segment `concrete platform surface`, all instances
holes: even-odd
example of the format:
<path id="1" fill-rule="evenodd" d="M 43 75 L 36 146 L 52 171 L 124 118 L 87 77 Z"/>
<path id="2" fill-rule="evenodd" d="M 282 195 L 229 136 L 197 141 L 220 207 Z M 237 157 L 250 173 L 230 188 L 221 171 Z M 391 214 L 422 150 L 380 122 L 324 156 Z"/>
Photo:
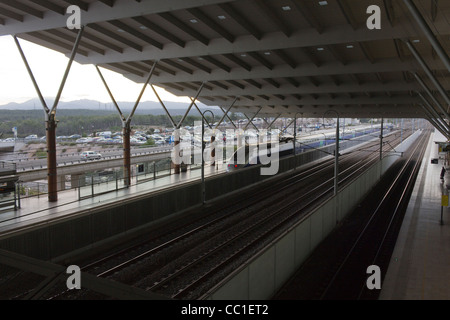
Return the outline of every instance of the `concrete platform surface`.
<path id="1" fill-rule="evenodd" d="M 432 164 L 430 159 L 439 158 L 437 146 L 434 142 L 432 135 L 414 188 L 388 269 L 381 288 L 380 300 L 450 300 L 450 207 L 443 207 L 443 224 L 441 224 L 441 197 L 445 189 L 443 182 L 440 178 L 440 173 L 445 161 L 441 155 L 438 164 Z"/>

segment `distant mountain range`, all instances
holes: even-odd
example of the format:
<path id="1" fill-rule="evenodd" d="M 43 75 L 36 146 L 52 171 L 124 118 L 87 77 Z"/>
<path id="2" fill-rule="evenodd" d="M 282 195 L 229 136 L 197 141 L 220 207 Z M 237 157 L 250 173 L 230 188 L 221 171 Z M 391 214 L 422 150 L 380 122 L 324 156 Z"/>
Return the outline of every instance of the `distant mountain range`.
<path id="1" fill-rule="evenodd" d="M 113 103 L 104 103 L 92 100 L 78 100 L 76 101 L 66 102 L 60 101 L 58 107 L 59 110 L 71 110 L 76 109 L 95 110 L 116 112 L 116 109 Z M 42 106 L 39 99 L 34 99 L 21 103 L 15 103 L 15 102 L 0 106 L 0 110 L 42 110 Z M 141 113 L 157 115 L 164 114 L 166 113 L 159 102 L 149 101 L 144 101 L 140 103 L 136 112 L 137 114 Z M 189 106 L 189 103 L 172 102 L 168 101 L 163 103 L 169 111 L 171 115 L 184 115 L 184 114 Z M 135 102 L 117 102 L 121 110 L 125 113 L 131 111 L 135 104 Z M 218 107 L 211 107 L 197 102 L 197 106 L 203 111 L 209 109 L 215 112 L 221 112 Z M 51 108 L 54 102 L 52 99 L 46 99 L 47 105 Z M 194 105 L 191 111 L 192 112 L 196 111 Z"/>

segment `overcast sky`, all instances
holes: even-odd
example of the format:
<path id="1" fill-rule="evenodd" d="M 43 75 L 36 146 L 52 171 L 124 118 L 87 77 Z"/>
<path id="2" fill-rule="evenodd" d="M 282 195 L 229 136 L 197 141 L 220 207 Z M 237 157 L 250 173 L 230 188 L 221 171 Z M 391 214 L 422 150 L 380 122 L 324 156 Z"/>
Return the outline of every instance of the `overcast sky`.
<path id="1" fill-rule="evenodd" d="M 20 103 L 38 97 L 18 50 L 11 36 L 2 36 L 0 40 L 0 106 L 12 102 Z M 44 97 L 55 98 L 69 59 L 64 55 L 26 41 L 19 39 L 21 45 Z M 82 65 L 74 62 L 61 98 L 62 101 L 73 101 L 83 99 L 96 100 L 105 103 L 111 103 L 111 100 L 93 65 Z M 101 69 L 117 101 L 136 101 L 143 86 L 131 81 L 116 73 L 103 69 Z M 159 88 L 158 92 L 164 101 L 178 101 L 189 102 L 189 98 L 180 98 L 172 95 Z M 146 91 L 141 101 L 158 101 L 150 87 L 149 86 Z"/>

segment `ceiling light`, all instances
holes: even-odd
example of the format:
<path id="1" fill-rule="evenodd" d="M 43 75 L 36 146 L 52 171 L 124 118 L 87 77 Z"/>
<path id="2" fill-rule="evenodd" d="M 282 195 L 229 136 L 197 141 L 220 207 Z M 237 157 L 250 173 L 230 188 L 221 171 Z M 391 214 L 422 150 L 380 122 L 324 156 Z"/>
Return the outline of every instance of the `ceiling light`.
<path id="1" fill-rule="evenodd" d="M 199 61 L 203 61 L 205 59 L 201 57 L 198 58 Z"/>
<path id="2" fill-rule="evenodd" d="M 140 25 L 140 29 L 145 30 L 149 29 L 148 28 L 148 27 L 142 25 L 141 27 Z"/>
<path id="3" fill-rule="evenodd" d="M 194 19 L 191 19 L 190 22 L 193 23 L 198 23 L 198 20 Z"/>
<path id="4" fill-rule="evenodd" d="M 319 1 L 319 5 L 324 6 L 328 5 L 328 2 L 326 1 Z"/>
<path id="5" fill-rule="evenodd" d="M 244 57 L 248 56 L 244 53 L 240 55 L 242 56 L 240 57 Z"/>
<path id="6" fill-rule="evenodd" d="M 291 7 L 289 6 L 282 6 L 282 10 L 285 11 L 290 11 L 291 9 Z"/>
<path id="7" fill-rule="evenodd" d="M 318 49 L 317 47 L 317 51 L 324 51 L 324 48 L 323 47 L 319 47 Z"/>
<path id="8" fill-rule="evenodd" d="M 119 29 L 116 31 L 121 32 L 126 32 L 122 29 Z"/>
<path id="9" fill-rule="evenodd" d="M 414 43 L 418 43 L 421 41 L 419 39 L 415 39 L 411 41 Z"/>
<path id="10" fill-rule="evenodd" d="M 219 15 L 218 18 L 218 19 L 223 20 L 227 19 L 225 18 L 227 17 L 223 15 Z"/>
<path id="11" fill-rule="evenodd" d="M 354 47 L 353 45 L 347 45 L 346 48 L 351 49 L 355 48 Z"/>
<path id="12" fill-rule="evenodd" d="M 268 55 L 272 55 L 270 54 L 272 53 L 268 52 L 263 53 L 268 56 Z"/>

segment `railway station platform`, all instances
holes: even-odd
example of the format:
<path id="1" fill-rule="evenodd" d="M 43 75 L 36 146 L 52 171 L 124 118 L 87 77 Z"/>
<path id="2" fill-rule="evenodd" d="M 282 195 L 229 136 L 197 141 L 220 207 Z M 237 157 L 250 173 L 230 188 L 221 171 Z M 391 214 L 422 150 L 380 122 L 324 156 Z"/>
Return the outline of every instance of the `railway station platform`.
<path id="1" fill-rule="evenodd" d="M 442 189 L 448 181 L 442 182 L 440 174 L 445 158 L 439 158 L 437 145 L 435 144 L 437 132 L 431 136 L 416 182 L 391 259 L 382 287 L 379 300 L 450 300 L 450 207 L 443 207 L 443 224 L 441 224 L 441 203 Z M 435 158 L 439 159 L 437 165 L 430 162 Z"/>
<path id="2" fill-rule="evenodd" d="M 21 199 L 21 207 L 16 211 L 12 210 L 8 212 L 4 212 L 0 213 L 0 235 L 14 230 L 47 222 L 66 216 L 72 215 L 78 211 L 95 207 L 100 205 L 105 206 L 112 203 L 119 203 L 125 199 L 130 199 L 130 197 L 138 197 L 143 194 L 147 194 L 150 192 L 155 192 L 181 185 L 181 184 L 199 180 L 201 176 L 201 170 L 189 170 L 186 172 L 181 172 L 180 175 L 169 175 L 152 180 L 140 183 L 134 183 L 128 188 L 105 193 L 98 191 L 96 196 L 79 200 L 79 190 L 73 189 L 59 192 L 58 197 L 58 201 L 54 203 L 49 202 L 46 195 L 39 198 L 35 197 Z M 205 165 L 205 177 L 222 173 L 227 169 L 220 164 L 214 168 L 209 165 Z"/>

